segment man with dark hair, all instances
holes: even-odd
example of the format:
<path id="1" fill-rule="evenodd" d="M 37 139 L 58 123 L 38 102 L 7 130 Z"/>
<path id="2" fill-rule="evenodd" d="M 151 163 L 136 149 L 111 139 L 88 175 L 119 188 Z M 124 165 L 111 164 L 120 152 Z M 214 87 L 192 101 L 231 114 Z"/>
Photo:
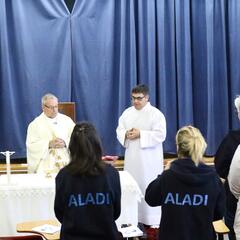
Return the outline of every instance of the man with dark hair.
<path id="1" fill-rule="evenodd" d="M 148 86 L 142 84 L 135 87 L 131 90 L 132 107 L 127 108 L 123 113 L 119 119 L 119 123 L 116 131 L 119 142 L 126 148 L 124 164 L 124 170 L 126 170 L 135 178 L 139 185 L 143 194 L 144 194 L 147 186 L 155 177 L 163 171 L 163 151 L 162 144 L 166 136 L 166 123 L 164 115 L 156 108 L 151 105 L 149 101 L 149 93 Z M 139 222 L 148 225 L 158 225 L 159 223 L 161 211 L 160 207 L 156 208 L 149 207 L 143 199 L 139 207 Z"/>

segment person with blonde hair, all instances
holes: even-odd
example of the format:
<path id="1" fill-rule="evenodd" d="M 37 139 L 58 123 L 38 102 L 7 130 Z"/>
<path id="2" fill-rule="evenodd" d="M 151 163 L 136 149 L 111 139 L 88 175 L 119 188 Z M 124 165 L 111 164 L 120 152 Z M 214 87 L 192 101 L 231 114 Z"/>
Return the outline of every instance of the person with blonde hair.
<path id="1" fill-rule="evenodd" d="M 203 156 L 207 145 L 200 131 L 196 128 L 192 126 L 184 126 L 177 132 L 176 139 L 177 151 L 178 159 L 171 162 L 162 174 L 158 176 L 155 180 L 150 183 L 146 190 L 145 197 L 146 202 L 151 206 L 162 206 L 162 216 L 160 221 L 159 234 L 159 239 L 170 240 L 193 240 L 209 240 L 216 239 L 216 235 L 212 223 L 215 220 L 222 219 L 225 208 L 225 195 L 221 180 L 213 168 L 203 163 Z"/>
<path id="2" fill-rule="evenodd" d="M 230 230 L 229 235 L 228 233 L 229 240 L 236 240 L 236 238 L 234 230 L 234 222 L 237 205 L 237 200 L 230 190 L 229 187 L 228 179 L 227 179 L 229 172 L 230 166 L 235 152 L 240 143 L 240 129 L 236 130 L 231 130 L 224 138 L 220 144 L 215 155 L 214 164 L 215 162 L 215 167 L 217 172 L 221 178 L 225 179 L 224 185 L 226 194 L 226 212 L 224 217 L 225 223 Z M 240 96 L 236 96 L 234 100 L 234 104 L 237 112 L 238 118 L 240 121 Z"/>

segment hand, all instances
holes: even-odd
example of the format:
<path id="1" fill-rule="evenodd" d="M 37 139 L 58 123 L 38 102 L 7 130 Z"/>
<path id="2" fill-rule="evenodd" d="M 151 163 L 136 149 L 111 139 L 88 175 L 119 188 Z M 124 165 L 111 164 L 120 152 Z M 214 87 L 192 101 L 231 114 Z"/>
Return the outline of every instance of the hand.
<path id="1" fill-rule="evenodd" d="M 56 138 L 52 140 L 49 142 L 49 148 L 64 148 L 66 145 L 64 140 L 60 138 Z"/>
<path id="2" fill-rule="evenodd" d="M 126 138 L 132 140 L 139 138 L 140 138 L 140 130 L 135 128 L 133 128 L 131 129 L 126 132 Z"/>

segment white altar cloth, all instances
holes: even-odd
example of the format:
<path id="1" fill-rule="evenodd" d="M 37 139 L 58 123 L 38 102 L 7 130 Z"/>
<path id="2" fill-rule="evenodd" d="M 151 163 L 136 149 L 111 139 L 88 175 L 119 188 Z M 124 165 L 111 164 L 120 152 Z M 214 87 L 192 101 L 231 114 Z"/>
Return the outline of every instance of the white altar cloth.
<path id="1" fill-rule="evenodd" d="M 0 236 L 9 235 L 17 235 L 16 228 L 17 223 L 28 221 L 52 219 L 55 219 L 54 208 L 55 186 L 55 178 L 47 178 L 43 175 L 35 174 L 13 174 L 11 177 L 11 184 L 7 184 L 7 175 L 0 175 Z M 142 194 L 137 183 L 129 173 L 125 171 L 119 171 L 122 191 L 121 208 L 121 214 L 116 222 L 119 227 L 122 224 L 130 224 L 137 225 L 138 219 L 138 201 L 142 199 Z"/>

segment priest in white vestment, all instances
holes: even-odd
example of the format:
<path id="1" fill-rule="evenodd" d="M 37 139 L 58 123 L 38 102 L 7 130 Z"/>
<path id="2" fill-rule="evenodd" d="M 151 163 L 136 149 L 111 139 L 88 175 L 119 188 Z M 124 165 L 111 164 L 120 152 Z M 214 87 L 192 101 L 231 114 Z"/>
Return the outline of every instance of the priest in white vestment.
<path id="1" fill-rule="evenodd" d="M 71 118 L 65 115 L 58 112 L 58 101 L 57 97 L 52 94 L 47 94 L 42 97 L 42 108 L 43 112 L 30 123 L 28 127 L 26 141 L 27 153 L 28 173 L 51 173 L 58 172 L 60 168 L 61 168 L 69 162 L 68 146 L 73 128 L 74 128 L 75 124 Z"/>
<path id="2" fill-rule="evenodd" d="M 149 103 L 149 93 L 147 85 L 139 85 L 132 89 L 132 102 L 133 106 L 126 109 L 119 118 L 118 126 L 116 131 L 118 140 L 125 148 L 124 170 L 128 171 L 135 179 L 137 181 L 142 192 L 144 195 L 147 185 L 163 171 L 163 151 L 162 144 L 166 137 L 166 121 L 163 113 Z M 143 198 L 139 205 L 138 220 L 141 223 L 148 225 L 158 225 L 161 217 L 161 207 L 149 207 Z"/>

